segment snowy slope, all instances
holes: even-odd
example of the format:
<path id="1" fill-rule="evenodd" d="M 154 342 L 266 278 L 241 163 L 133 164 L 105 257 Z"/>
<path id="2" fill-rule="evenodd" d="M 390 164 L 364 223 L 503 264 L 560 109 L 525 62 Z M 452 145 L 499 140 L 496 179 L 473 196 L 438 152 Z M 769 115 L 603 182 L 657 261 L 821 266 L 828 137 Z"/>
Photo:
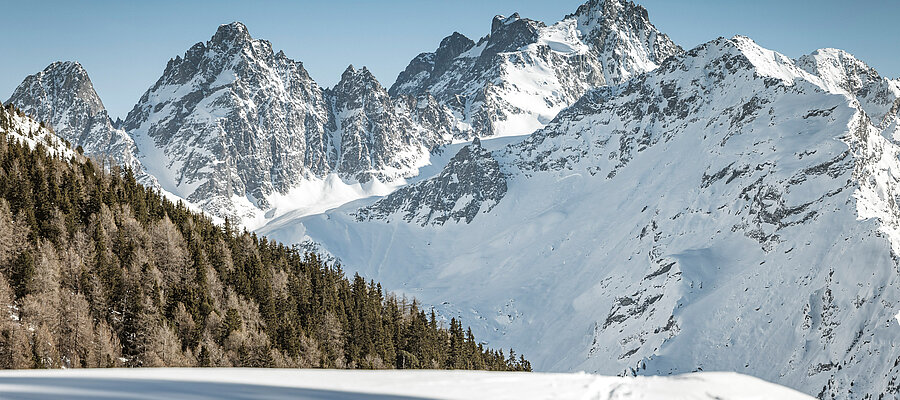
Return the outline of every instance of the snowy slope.
<path id="1" fill-rule="evenodd" d="M 619 378 L 583 374 L 555 374 L 458 371 L 366 371 L 333 370 L 224 369 L 131 369 L 31 371 L 0 371 L 0 394 L 6 399 L 52 399 L 61 396 L 72 399 L 105 398 L 130 399 L 165 398 L 215 399 L 358 399 L 362 400 L 413 399 L 595 399 L 603 400 L 714 399 L 729 400 L 769 399 L 798 400 L 811 398 L 795 391 L 753 378 L 732 373 L 701 373 L 662 378 L 656 377 Z"/>
<path id="2" fill-rule="evenodd" d="M 312 239 L 351 269 L 438 307 L 444 316 L 459 316 L 493 346 L 516 347 L 540 370 L 568 371 L 582 369 L 605 374 L 663 374 L 718 370 L 742 372 L 824 397 L 859 398 L 866 394 L 899 393 L 900 329 L 895 318 L 900 310 L 900 210 L 897 206 L 900 172 L 896 83 L 879 77 L 849 54 L 822 50 L 796 61 L 758 46 L 749 38 L 717 39 L 663 62 L 659 68 L 618 85 L 593 90 L 523 142 L 485 153 L 473 145 L 439 174 L 382 198 L 353 203 L 321 215 L 278 219 L 258 232 L 289 243 Z M 471 182 L 488 182 L 507 189 L 487 196 Z"/>
<path id="3" fill-rule="evenodd" d="M 590 0 L 562 20 L 549 26 L 539 21 L 522 18 L 517 14 L 507 17 L 499 15 L 492 20 L 490 34 L 475 42 L 456 32 L 442 40 L 437 51 L 418 55 L 399 76 L 390 90 L 391 95 L 432 95 L 441 103 L 453 111 L 460 129 L 456 136 L 522 135 L 530 133 L 546 124 L 561 110 L 574 102 L 589 89 L 622 82 L 632 76 L 653 69 L 666 58 L 682 51 L 666 35 L 661 33 L 650 23 L 646 10 L 628 0 Z"/>
<path id="4" fill-rule="evenodd" d="M 52 130 L 47 128 L 41 123 L 31 118 L 23 112 L 9 107 L 9 105 L 0 105 L 0 134 L 5 134 L 8 140 L 17 142 L 27 144 L 29 148 L 33 149 L 40 145 L 50 154 L 68 160 L 74 157 L 79 157 L 70 143 L 56 135 Z"/>

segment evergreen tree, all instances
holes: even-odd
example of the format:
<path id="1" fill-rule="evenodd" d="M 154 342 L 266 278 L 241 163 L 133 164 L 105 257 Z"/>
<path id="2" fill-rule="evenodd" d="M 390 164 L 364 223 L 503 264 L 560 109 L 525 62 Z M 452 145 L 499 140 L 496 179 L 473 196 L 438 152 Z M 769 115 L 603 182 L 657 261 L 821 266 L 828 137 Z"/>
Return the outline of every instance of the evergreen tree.
<path id="1" fill-rule="evenodd" d="M 527 360 L 511 351 L 508 357 L 477 342 L 473 334 L 454 317 L 446 328 L 433 309 L 426 313 L 416 301 L 385 293 L 381 285 L 357 275 L 348 280 L 341 265 L 325 263 L 320 256 L 236 229 L 230 220 L 218 227 L 207 216 L 190 211 L 184 204 L 171 202 L 159 192 L 139 186 L 130 168 L 107 167 L 79 154 L 69 161 L 53 157 L 40 147 L 31 149 L 0 134 L 0 307 L 14 311 L 13 318 L 0 320 L 0 368 L 189 366 L 325 367 L 330 368 L 429 368 L 531 370 Z M 9 129 L 12 106 L 0 106 L 0 128 Z"/>

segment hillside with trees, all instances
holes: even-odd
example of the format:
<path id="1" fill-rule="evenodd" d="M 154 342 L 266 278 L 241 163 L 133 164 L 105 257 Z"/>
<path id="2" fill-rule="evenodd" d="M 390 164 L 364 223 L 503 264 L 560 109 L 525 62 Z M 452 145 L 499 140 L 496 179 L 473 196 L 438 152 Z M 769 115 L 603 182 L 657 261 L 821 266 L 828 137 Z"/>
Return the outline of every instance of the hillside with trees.
<path id="1" fill-rule="evenodd" d="M 105 166 L 79 154 L 67 160 L 38 143 L 30 146 L 9 133 L 16 131 L 14 116 L 23 117 L 16 107 L 0 105 L 0 146 L 0 368 L 203 366 L 362 368 L 435 368 L 503 370 L 531 370 L 529 362 L 513 352 L 487 348 L 454 318 L 447 327 L 433 311 L 428 312 L 415 301 L 389 293 L 378 284 L 358 276 L 347 278 L 340 265 L 327 264 L 321 257 L 239 230 L 227 222 L 217 226 L 210 218 L 171 201 L 157 191 L 138 185 L 131 170 Z"/>

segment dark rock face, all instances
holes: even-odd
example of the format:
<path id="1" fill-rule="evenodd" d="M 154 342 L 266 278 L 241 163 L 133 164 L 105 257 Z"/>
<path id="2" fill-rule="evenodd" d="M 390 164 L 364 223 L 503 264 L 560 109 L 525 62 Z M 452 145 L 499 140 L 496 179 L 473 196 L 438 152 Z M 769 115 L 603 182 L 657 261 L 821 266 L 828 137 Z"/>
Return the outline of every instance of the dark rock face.
<path id="1" fill-rule="evenodd" d="M 447 68 L 454 59 L 464 52 L 472 48 L 475 44 L 472 40 L 457 32 L 443 39 L 434 54 L 434 63 L 435 67 L 432 72 L 433 75 L 440 76 Z"/>
<path id="2" fill-rule="evenodd" d="M 431 77 L 440 77 L 451 65 L 454 59 L 464 52 L 472 48 L 475 44 L 472 40 L 457 32 L 455 32 L 442 40 L 437 50 L 432 53 L 422 53 L 412 60 L 405 70 L 401 72 L 397 80 L 405 82 L 416 81 L 423 82 L 417 86 L 416 91 L 409 91 L 404 94 L 420 95 L 424 93 L 425 81 L 432 85 L 434 81 Z M 395 88 L 396 84 L 391 89 L 390 94 L 395 97 L 399 94 Z"/>
<path id="3" fill-rule="evenodd" d="M 443 142 L 442 138 L 424 130 L 414 122 L 409 113 L 410 109 L 398 106 L 388 93 L 365 67 L 357 71 L 352 65 L 342 74 L 342 80 L 326 94 L 332 108 L 336 129 L 335 138 L 340 140 L 340 153 L 336 167 L 337 172 L 365 182 L 374 177 L 384 180 L 389 180 L 403 175 L 393 171 L 402 171 L 415 164 L 420 153 L 409 151 L 418 147 L 430 148 Z"/>
<path id="4" fill-rule="evenodd" d="M 480 61 L 487 63 L 495 56 L 502 52 L 508 52 L 515 51 L 529 44 L 536 43 L 539 37 L 541 28 L 546 28 L 545 23 L 528 19 L 522 19 L 517 12 L 509 17 L 498 15 L 493 18 L 490 35 L 479 41 L 479 45 L 484 43 L 484 49 L 481 54 Z"/>
<path id="5" fill-rule="evenodd" d="M 462 148 L 451 160 L 443 171 L 436 177 L 399 189 L 371 206 L 358 210 L 356 216 L 358 221 L 376 220 L 391 220 L 395 214 L 404 221 L 421 225 L 442 225 L 448 221 L 459 222 L 463 220 L 467 223 L 471 222 L 477 214 L 489 212 L 503 197 L 507 190 L 506 179 L 497 160 L 488 151 L 484 149 L 477 138 L 470 145 Z"/>

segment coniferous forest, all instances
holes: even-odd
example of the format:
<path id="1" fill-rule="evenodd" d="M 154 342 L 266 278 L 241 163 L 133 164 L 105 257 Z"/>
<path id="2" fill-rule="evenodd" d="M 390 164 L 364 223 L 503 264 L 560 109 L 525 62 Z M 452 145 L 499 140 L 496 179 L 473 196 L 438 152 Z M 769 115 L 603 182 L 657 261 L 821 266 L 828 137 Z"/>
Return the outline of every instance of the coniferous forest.
<path id="1" fill-rule="evenodd" d="M 106 167 L 80 154 L 68 161 L 49 155 L 40 144 L 34 150 L 0 133 L 0 368 L 205 366 L 363 368 L 435 368 L 505 370 L 531 370 L 529 362 L 513 352 L 486 348 L 455 318 L 446 327 L 433 311 L 425 311 L 417 302 L 386 293 L 379 284 L 359 277 L 347 278 L 339 265 L 329 265 L 318 256 L 237 229 L 230 224 L 216 225 L 211 219 L 138 184 L 131 171 Z M 0 128 L 10 129 L 14 106 L 0 106 Z"/>

